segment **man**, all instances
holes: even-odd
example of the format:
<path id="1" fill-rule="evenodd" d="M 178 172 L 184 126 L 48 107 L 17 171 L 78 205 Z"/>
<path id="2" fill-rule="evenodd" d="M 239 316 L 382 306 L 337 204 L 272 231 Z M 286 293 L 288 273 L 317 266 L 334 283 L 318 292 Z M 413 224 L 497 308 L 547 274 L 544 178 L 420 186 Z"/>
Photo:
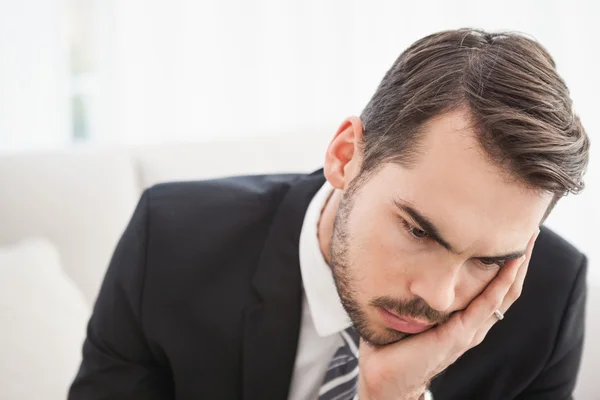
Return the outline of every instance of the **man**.
<path id="1" fill-rule="evenodd" d="M 114 254 L 91 318 L 81 368 L 70 390 L 70 399 L 417 399 L 571 399 L 582 351 L 586 269 L 586 257 L 541 224 L 561 196 L 583 189 L 582 176 L 587 164 L 589 143 L 550 55 L 536 42 L 516 34 L 493 34 L 466 29 L 438 33 L 417 41 L 397 59 L 361 115 L 344 120 L 326 151 L 324 170 L 308 175 L 257 176 L 159 185 L 145 192 Z"/>

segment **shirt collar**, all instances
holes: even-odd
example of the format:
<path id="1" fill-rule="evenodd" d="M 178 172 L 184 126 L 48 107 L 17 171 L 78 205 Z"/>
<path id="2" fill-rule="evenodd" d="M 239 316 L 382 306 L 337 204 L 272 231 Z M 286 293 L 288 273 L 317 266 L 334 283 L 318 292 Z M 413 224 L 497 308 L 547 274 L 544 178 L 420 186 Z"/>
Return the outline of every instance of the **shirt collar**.
<path id="1" fill-rule="evenodd" d="M 326 181 L 325 183 L 312 199 L 306 212 L 300 236 L 299 249 L 300 266 L 304 291 L 316 331 L 322 337 L 338 333 L 351 326 L 351 321 L 343 307 L 335 285 L 332 272 L 321 251 L 318 236 L 318 223 L 323 209 L 334 188 Z"/>

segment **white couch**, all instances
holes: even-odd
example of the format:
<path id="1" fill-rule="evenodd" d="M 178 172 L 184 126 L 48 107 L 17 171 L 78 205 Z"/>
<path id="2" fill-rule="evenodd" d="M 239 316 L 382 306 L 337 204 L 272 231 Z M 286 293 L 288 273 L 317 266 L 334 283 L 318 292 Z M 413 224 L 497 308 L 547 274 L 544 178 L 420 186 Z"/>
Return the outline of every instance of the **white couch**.
<path id="1" fill-rule="evenodd" d="M 55 245 L 67 276 L 82 293 L 89 313 L 114 247 L 143 189 L 155 183 L 170 180 L 198 179 L 236 174 L 248 174 L 272 172 L 312 171 L 321 165 L 328 137 L 296 137 L 290 138 L 244 140 L 117 149 L 84 149 L 56 152 L 10 154 L 0 155 L 0 246 L 12 244 L 31 237 L 44 237 Z M 586 347 L 583 367 L 576 393 L 579 400 L 600 399 L 600 388 L 597 388 L 600 375 L 600 315 L 594 312 L 600 308 L 600 280 L 593 278 L 590 283 L 590 289 Z M 37 382 L 44 382 L 43 376 L 31 376 L 27 373 L 32 361 L 0 359 L 0 366 L 25 370 L 20 376 L 27 376 L 22 386 L 35 386 Z M 64 393 L 69 380 L 75 372 L 77 360 L 68 363 L 48 363 L 52 365 L 68 365 L 57 385 Z M 78 357 L 84 325 L 79 318 L 77 324 L 79 333 L 70 345 L 75 352 L 62 351 L 65 357 Z M 9 304 L 0 305 L 0 311 L 10 309 L 14 315 L 19 315 L 23 302 L 20 298 L 8 299 Z M 43 393 L 43 384 L 30 398 L 54 400 L 62 397 Z M 0 399 L 8 398 L 2 388 L 8 383 L 0 375 Z M 45 355 L 43 348 L 37 355 L 38 359 L 55 358 L 57 354 Z M 43 329 L 43 327 L 25 325 L 24 329 Z M 0 327 L 0 344 L 2 344 L 3 332 L 7 327 Z M 35 373 L 42 374 L 44 369 L 37 368 Z"/>

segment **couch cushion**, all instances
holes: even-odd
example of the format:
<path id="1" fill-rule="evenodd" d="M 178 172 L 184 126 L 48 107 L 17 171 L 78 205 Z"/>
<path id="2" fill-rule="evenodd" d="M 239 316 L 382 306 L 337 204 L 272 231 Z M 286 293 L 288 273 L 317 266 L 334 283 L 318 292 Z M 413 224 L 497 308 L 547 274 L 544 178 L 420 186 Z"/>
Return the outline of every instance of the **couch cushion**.
<path id="1" fill-rule="evenodd" d="M 300 136 L 270 137 L 224 141 L 216 141 L 201 143 L 173 144 L 157 146 L 143 146 L 132 150 L 140 170 L 140 183 L 144 188 L 160 182 L 214 178 L 235 175 L 242 175 L 289 172 L 310 172 L 322 167 L 328 142 L 332 138 L 328 135 L 313 135 Z"/>
<path id="2" fill-rule="evenodd" d="M 74 283 L 61 269 L 57 250 L 47 240 L 30 240 L 9 248 L 0 248 L 0 328 L 0 398 L 15 400 L 43 399 L 50 400 L 63 400 L 66 396 L 67 390 L 77 370 L 80 359 L 81 348 L 85 334 L 85 325 L 90 311 L 82 294 Z"/>
<path id="3" fill-rule="evenodd" d="M 10 244 L 34 235 L 49 238 L 57 247 L 65 270 L 81 289 L 89 303 L 93 302 L 115 245 L 131 214 L 139 197 L 133 164 L 128 154 L 118 151 L 73 151 L 67 152 L 13 154 L 0 157 L 0 180 L 2 184 L 0 202 L 0 244 Z"/>

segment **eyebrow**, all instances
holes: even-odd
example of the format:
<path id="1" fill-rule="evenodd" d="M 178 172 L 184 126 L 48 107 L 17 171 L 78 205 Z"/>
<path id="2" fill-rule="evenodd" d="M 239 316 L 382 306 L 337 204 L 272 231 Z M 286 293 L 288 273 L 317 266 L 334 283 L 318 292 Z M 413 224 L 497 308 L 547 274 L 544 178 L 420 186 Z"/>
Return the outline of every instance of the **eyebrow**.
<path id="1" fill-rule="evenodd" d="M 442 237 L 439 230 L 429 218 L 406 202 L 400 199 L 394 199 L 394 204 L 401 210 L 410 216 L 429 237 L 450 252 L 457 254 L 458 252 L 447 240 Z M 526 254 L 525 250 L 499 255 L 489 256 L 480 256 L 475 258 L 488 261 L 507 261 L 517 259 Z"/>

